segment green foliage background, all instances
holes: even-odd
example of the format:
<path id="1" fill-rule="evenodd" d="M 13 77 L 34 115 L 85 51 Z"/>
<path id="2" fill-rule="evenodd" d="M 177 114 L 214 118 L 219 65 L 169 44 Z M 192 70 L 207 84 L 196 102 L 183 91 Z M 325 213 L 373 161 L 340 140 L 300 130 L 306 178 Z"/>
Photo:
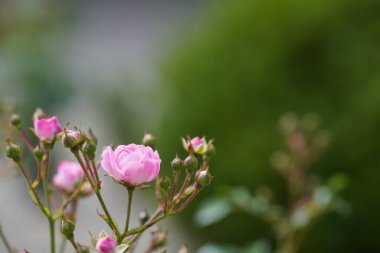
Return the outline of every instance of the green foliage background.
<path id="1" fill-rule="evenodd" d="M 185 37 L 166 62 L 164 70 L 165 78 L 163 88 L 167 93 L 166 110 L 159 136 L 165 140 L 166 153 L 174 153 L 179 144 L 172 136 L 185 134 L 196 135 L 204 134 L 215 139 L 218 155 L 213 164 L 215 178 L 213 193 L 222 185 L 244 185 L 253 190 L 263 183 L 273 186 L 280 201 L 284 194 L 284 186 L 281 180 L 270 167 L 268 160 L 271 153 L 281 146 L 281 138 L 276 127 L 278 117 L 289 110 L 299 113 L 316 112 L 323 120 L 322 125 L 333 133 L 333 141 L 325 156 L 312 170 L 326 177 L 336 172 L 347 172 L 351 178 L 350 186 L 343 195 L 352 205 L 352 214 L 347 219 L 332 215 L 323 220 L 308 237 L 303 252 L 380 252 L 380 232 L 378 226 L 380 222 L 380 191 L 379 187 L 380 169 L 380 2 L 369 0 L 360 1 L 348 0 L 321 1 L 317 0 L 304 1 L 300 0 L 277 1 L 273 0 L 235 0 L 231 1 L 217 1 L 209 12 L 205 12 L 201 27 Z M 270 234 L 260 222 L 243 215 L 236 215 L 219 224 L 200 232 L 204 241 L 214 240 L 218 242 L 243 244 L 257 237 Z"/>

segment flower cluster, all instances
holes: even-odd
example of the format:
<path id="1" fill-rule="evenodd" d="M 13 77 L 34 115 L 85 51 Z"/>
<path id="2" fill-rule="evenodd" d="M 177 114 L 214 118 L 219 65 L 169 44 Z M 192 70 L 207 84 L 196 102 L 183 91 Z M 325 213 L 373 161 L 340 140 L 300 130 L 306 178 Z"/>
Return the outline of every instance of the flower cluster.
<path id="1" fill-rule="evenodd" d="M 8 140 L 6 153 L 17 165 L 27 184 L 29 193 L 33 201 L 47 219 L 50 227 L 50 253 L 56 253 L 54 224 L 58 221 L 62 222 L 60 231 L 71 244 L 77 253 L 85 253 L 91 250 L 101 253 L 119 253 L 132 252 L 141 234 L 166 217 L 180 213 L 198 194 L 205 187 L 209 185 L 212 179 L 209 169 L 210 158 L 215 154 L 214 142 L 198 137 L 183 139 L 184 148 L 188 156 L 183 160 L 177 155 L 171 163 L 173 170 L 173 176 L 160 175 L 161 159 L 158 152 L 155 148 L 156 138 L 151 134 L 146 132 L 141 144 L 118 145 L 114 150 L 111 146 L 105 147 L 102 152 L 100 161 L 96 160 L 97 138 L 90 128 L 87 133 L 78 128 L 70 129 L 63 127 L 56 116 L 48 117 L 41 109 L 37 109 L 33 118 L 34 127 L 31 131 L 37 139 L 36 146 L 24 131 L 17 115 L 12 116 L 11 124 L 18 130 L 27 147 L 34 155 L 36 162 L 36 178 L 32 179 L 28 174 L 22 158 L 22 147 Z M 83 197 L 95 195 L 104 213 L 97 212 L 113 233 L 109 236 L 103 229 L 98 236 L 91 236 L 92 245 L 86 245 L 78 242 L 75 237 L 76 215 L 79 201 Z M 116 182 L 125 188 L 128 194 L 127 213 L 124 228 L 117 223 L 110 213 L 102 195 L 102 182 L 98 172 L 100 168 Z M 141 225 L 134 228 L 129 228 L 133 193 L 137 189 L 150 188 L 149 183 L 155 180 L 155 194 L 158 204 L 157 210 L 151 215 L 144 213 L 140 214 Z M 73 155 L 74 161 L 64 160 L 59 162 L 54 176 L 49 180 L 51 172 L 50 157 L 57 141 L 61 142 L 63 147 L 68 149 Z M 152 233 L 152 241 L 146 252 L 151 252 L 165 246 L 167 234 L 156 227 L 156 232 Z M 36 189 L 41 183 L 44 190 L 44 199 Z M 52 187 L 56 188 L 60 196 L 54 196 Z M 60 203 L 57 208 L 51 204 L 53 198 L 55 203 Z M 180 252 L 187 252 L 186 247 L 182 247 Z M 180 174 L 184 174 L 184 180 L 180 179 Z M 1 238 L 5 238 L 0 228 Z M 14 252 L 10 246 L 9 251 Z"/>

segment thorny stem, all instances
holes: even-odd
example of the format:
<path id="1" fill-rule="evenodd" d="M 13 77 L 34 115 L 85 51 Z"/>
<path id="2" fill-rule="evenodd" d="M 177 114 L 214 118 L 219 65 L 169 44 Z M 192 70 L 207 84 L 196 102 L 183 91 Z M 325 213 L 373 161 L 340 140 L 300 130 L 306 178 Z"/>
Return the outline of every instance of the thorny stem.
<path id="1" fill-rule="evenodd" d="M 106 222 L 115 233 L 118 238 L 120 235 L 120 233 L 111 216 L 105 204 L 99 189 L 96 187 L 91 179 L 89 174 L 81 158 L 77 149 L 71 149 L 72 152 L 78 161 L 82 168 L 84 172 L 86 177 L 95 193 L 109 222 L 110 223 Z"/>
<path id="2" fill-rule="evenodd" d="M 0 237 L 2 241 L 3 242 L 5 247 L 9 253 L 12 253 L 13 252 L 12 247 L 11 247 L 9 242 L 3 232 L 1 225 L 0 226 Z"/>

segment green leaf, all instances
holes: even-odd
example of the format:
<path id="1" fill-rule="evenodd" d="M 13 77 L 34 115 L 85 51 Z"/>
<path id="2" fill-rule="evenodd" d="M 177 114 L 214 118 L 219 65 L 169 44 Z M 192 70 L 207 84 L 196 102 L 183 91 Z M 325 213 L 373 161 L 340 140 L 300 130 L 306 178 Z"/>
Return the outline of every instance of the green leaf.
<path id="1" fill-rule="evenodd" d="M 203 227 L 208 226 L 219 221 L 223 219 L 227 216 L 232 212 L 232 208 L 228 201 L 226 199 L 222 198 L 211 198 L 202 204 L 200 208 L 195 215 L 194 219 L 197 224 Z"/>

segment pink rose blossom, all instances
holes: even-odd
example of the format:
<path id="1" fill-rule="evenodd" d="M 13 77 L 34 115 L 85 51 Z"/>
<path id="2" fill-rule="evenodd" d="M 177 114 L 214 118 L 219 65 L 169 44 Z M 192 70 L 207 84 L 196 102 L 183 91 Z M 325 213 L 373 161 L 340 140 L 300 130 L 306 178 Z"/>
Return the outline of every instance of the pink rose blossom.
<path id="1" fill-rule="evenodd" d="M 196 137 L 192 138 L 190 142 L 193 148 L 196 149 L 200 147 L 200 146 L 204 144 L 204 141 L 199 137 Z"/>
<path id="2" fill-rule="evenodd" d="M 117 247 L 116 241 L 112 238 L 108 236 L 101 238 L 97 241 L 96 248 L 99 252 L 104 253 L 114 253 Z"/>
<path id="3" fill-rule="evenodd" d="M 53 180 L 53 185 L 61 191 L 68 193 L 75 191 L 77 186 L 83 181 L 84 177 L 84 173 L 79 163 L 68 161 L 62 161 L 58 164 L 57 173 L 54 175 Z"/>
<path id="4" fill-rule="evenodd" d="M 137 185 L 152 181 L 157 177 L 159 173 L 161 160 L 157 151 L 153 151 L 151 147 L 142 145 L 130 144 L 126 146 L 122 145 L 118 146 L 114 152 L 109 145 L 103 152 L 102 155 L 101 165 L 104 170 L 115 179 L 122 182 L 125 182 L 131 185 Z"/>
<path id="5" fill-rule="evenodd" d="M 53 140 L 58 133 L 62 131 L 62 129 L 61 125 L 58 121 L 56 116 L 54 116 L 50 118 L 41 118 L 35 117 L 34 120 L 34 130 L 39 139 L 44 140 Z"/>

